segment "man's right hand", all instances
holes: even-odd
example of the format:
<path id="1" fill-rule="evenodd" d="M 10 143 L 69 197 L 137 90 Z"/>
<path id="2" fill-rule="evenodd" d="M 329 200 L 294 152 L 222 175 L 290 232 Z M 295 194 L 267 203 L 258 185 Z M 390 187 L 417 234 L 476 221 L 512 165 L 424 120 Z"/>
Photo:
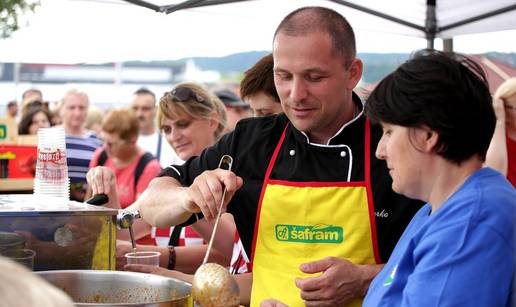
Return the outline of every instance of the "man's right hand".
<path id="1" fill-rule="evenodd" d="M 231 171 L 219 169 L 214 170 L 206 171 L 197 177 L 189 188 L 185 190 L 186 194 L 184 198 L 183 207 L 186 211 L 194 213 L 201 212 L 208 221 L 214 220 L 217 215 L 222 199 L 224 188 L 226 188 L 226 191 L 223 210 L 236 191 L 242 186 L 243 180 Z"/>

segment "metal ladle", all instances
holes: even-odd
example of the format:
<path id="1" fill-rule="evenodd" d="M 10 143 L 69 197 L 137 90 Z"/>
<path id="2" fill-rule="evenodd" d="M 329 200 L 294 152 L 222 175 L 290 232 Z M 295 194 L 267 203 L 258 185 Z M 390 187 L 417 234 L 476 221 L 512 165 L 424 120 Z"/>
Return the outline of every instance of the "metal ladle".
<path id="1" fill-rule="evenodd" d="M 221 215 L 226 191 L 224 187 L 222 198 L 205 256 L 202 265 L 196 271 L 193 278 L 192 287 L 192 295 L 195 301 L 198 306 L 207 307 L 223 307 L 238 306 L 239 302 L 239 289 L 237 284 L 226 268 L 214 263 L 207 263 Z M 232 157 L 228 155 L 224 155 L 219 162 L 219 168 L 231 170 L 233 161 Z"/>

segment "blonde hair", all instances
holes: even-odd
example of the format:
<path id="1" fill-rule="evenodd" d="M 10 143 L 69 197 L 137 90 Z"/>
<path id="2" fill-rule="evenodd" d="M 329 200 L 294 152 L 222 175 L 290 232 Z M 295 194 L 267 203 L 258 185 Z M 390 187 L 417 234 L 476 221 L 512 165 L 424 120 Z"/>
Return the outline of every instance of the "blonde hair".
<path id="1" fill-rule="evenodd" d="M 497 89 L 494 95 L 495 98 L 504 99 L 514 96 L 512 95 L 516 95 L 516 77 L 514 77 L 504 81 Z"/>
<path id="2" fill-rule="evenodd" d="M 75 88 L 68 90 L 63 97 L 61 101 L 61 106 L 64 105 L 65 102 L 68 97 L 74 95 L 78 96 L 84 99 L 87 103 L 89 106 L 89 102 L 90 102 L 88 94 L 85 92 Z"/>
<path id="3" fill-rule="evenodd" d="M 120 108 L 109 111 L 109 112 L 104 119 L 102 125 L 102 130 L 107 133 L 116 134 L 123 140 L 128 141 L 133 137 L 137 137 L 139 133 L 139 122 L 137 117 L 132 110 L 125 108 Z"/>
<path id="4" fill-rule="evenodd" d="M 8 307 L 12 306 L 23 307 L 73 307 L 74 305 L 71 299 L 62 291 L 19 264 L 0 256 L 0 307 Z"/>
<path id="5" fill-rule="evenodd" d="M 165 117 L 169 118 L 173 118 L 184 115 L 199 119 L 211 119 L 210 114 L 215 111 L 217 115 L 218 124 L 217 128 L 213 135 L 217 141 L 222 135 L 226 127 L 226 113 L 224 105 L 221 100 L 202 86 L 196 83 L 190 82 L 184 82 L 176 85 L 176 88 L 189 88 L 203 102 L 195 101 L 192 97 L 186 101 L 179 101 L 169 92 L 165 93 L 161 98 L 159 102 L 158 115 L 157 117 L 160 127 Z"/>
<path id="6" fill-rule="evenodd" d="M 88 113 L 86 119 L 85 125 L 86 129 L 92 130 L 91 129 L 95 123 L 96 124 L 102 125 L 103 117 L 103 111 L 96 107 L 91 107 L 88 109 Z"/>

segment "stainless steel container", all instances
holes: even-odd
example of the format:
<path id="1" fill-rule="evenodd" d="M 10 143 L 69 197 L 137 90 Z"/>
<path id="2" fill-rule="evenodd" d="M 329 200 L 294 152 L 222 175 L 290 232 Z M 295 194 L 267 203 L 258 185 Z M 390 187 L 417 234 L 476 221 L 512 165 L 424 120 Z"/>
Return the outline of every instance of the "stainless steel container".
<path id="1" fill-rule="evenodd" d="M 50 198 L 44 198 L 23 194 L 0 195 L 0 236 L 5 238 L 0 250 L 0 254 L 5 253 L 10 250 L 24 248 L 34 250 L 36 254 L 34 261 L 34 270 L 91 269 L 106 270 L 115 268 L 116 218 L 118 210 L 112 209 L 71 201 L 64 205 L 54 205 L 59 203 Z"/>
<path id="2" fill-rule="evenodd" d="M 188 307 L 193 306 L 192 299 L 190 293 L 191 284 L 175 279 L 156 275 L 132 272 L 112 271 L 78 270 L 63 271 L 55 271 L 37 272 L 37 274 L 52 284 L 61 289 L 69 295 L 77 306 L 161 306 Z"/>

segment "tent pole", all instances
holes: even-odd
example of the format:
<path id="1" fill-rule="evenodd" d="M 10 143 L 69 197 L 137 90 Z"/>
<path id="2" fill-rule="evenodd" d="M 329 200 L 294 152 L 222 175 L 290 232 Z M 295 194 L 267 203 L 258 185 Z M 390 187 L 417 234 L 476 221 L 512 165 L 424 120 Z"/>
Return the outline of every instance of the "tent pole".
<path id="1" fill-rule="evenodd" d="M 21 96 L 19 94 L 20 76 L 21 64 L 18 60 L 14 65 L 13 77 L 15 93 L 15 97 Z M 20 102 L 23 103 L 23 101 Z M 18 99 L 13 99 L 16 100 Z"/>
<path id="2" fill-rule="evenodd" d="M 328 0 L 328 1 L 336 3 L 368 14 L 388 20 L 411 28 L 416 29 L 420 31 L 425 32 L 425 28 L 419 25 L 386 14 L 357 4 L 344 0 Z"/>
<path id="3" fill-rule="evenodd" d="M 438 31 L 436 16 L 436 0 L 427 0 L 427 7 L 425 25 L 425 33 L 427 41 L 427 48 L 430 49 L 434 49 L 434 44 L 435 36 Z"/>
<path id="4" fill-rule="evenodd" d="M 453 38 L 448 38 L 450 39 L 443 39 L 443 51 L 446 52 L 453 52 Z"/>

